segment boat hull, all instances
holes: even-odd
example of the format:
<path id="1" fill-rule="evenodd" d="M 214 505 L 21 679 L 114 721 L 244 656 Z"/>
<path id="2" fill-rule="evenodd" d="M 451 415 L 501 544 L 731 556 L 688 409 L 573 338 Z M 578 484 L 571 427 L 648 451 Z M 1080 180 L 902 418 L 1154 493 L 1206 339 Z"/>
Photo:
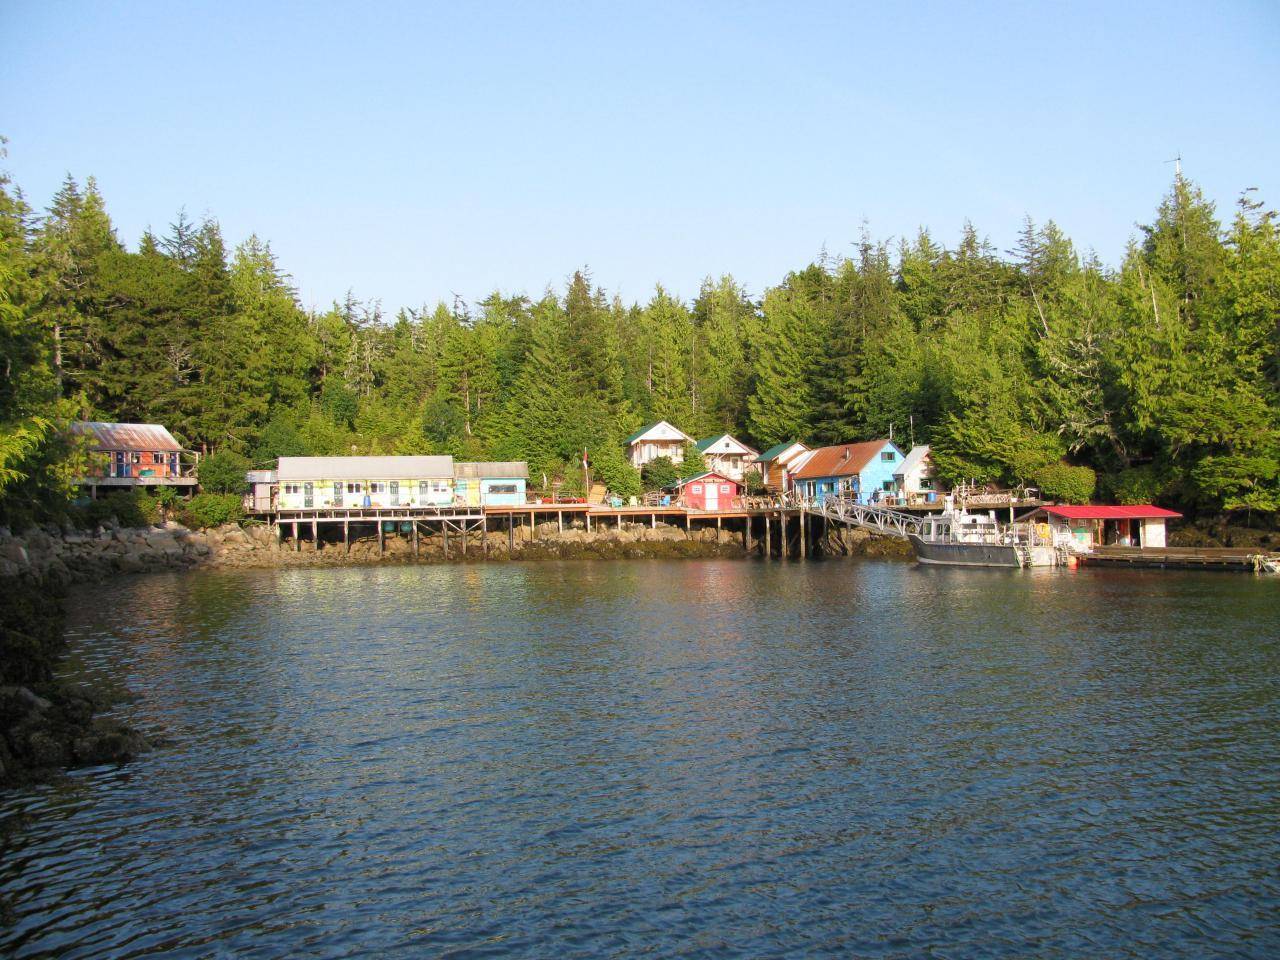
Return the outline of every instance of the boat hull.
<path id="1" fill-rule="evenodd" d="M 1023 565 L 1014 546 L 928 541 L 915 534 L 909 534 L 908 538 L 915 551 L 918 562 L 926 564 L 1019 568 Z"/>

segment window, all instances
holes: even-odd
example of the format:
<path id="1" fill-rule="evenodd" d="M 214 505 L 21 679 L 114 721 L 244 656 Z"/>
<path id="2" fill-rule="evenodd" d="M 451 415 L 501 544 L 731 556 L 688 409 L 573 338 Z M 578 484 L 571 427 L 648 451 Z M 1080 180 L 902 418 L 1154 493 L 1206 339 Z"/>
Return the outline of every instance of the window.
<path id="1" fill-rule="evenodd" d="M 893 462 L 896 458 L 894 451 L 883 451 L 880 456 L 880 460 L 883 462 Z"/>
<path id="2" fill-rule="evenodd" d="M 926 478 L 928 477 L 919 479 L 919 486 L 921 490 L 934 490 L 934 482 L 932 478 Z"/>
<path id="3" fill-rule="evenodd" d="M 691 492 L 695 494 L 699 494 L 703 492 L 702 484 L 691 484 Z"/>
<path id="4" fill-rule="evenodd" d="M 449 490 L 448 482 L 444 480 L 434 480 L 432 483 L 432 491 L 436 493 L 447 493 Z"/>
<path id="5" fill-rule="evenodd" d="M 288 495 L 295 495 L 301 492 L 301 485 L 294 483 L 286 483 L 284 486 L 284 492 Z"/>
<path id="6" fill-rule="evenodd" d="M 372 494 L 379 494 L 384 492 L 385 484 L 378 482 L 371 482 L 369 485 L 369 492 Z"/>
<path id="7" fill-rule="evenodd" d="M 141 459 L 140 454 L 134 452 L 131 456 L 131 463 L 136 464 L 141 464 Z"/>
<path id="8" fill-rule="evenodd" d="M 731 493 L 731 488 L 729 484 L 721 484 L 719 488 L 721 493 Z"/>
<path id="9" fill-rule="evenodd" d="M 346 492 L 349 494 L 358 494 L 362 492 L 363 488 L 361 482 L 348 482 L 346 486 Z"/>
<path id="10" fill-rule="evenodd" d="M 490 484 L 488 493 L 498 495 L 512 495 L 516 494 L 518 489 L 516 484 Z"/>
<path id="11" fill-rule="evenodd" d="M 894 490 L 894 485 L 893 481 L 883 481 L 883 490 L 887 492 Z"/>

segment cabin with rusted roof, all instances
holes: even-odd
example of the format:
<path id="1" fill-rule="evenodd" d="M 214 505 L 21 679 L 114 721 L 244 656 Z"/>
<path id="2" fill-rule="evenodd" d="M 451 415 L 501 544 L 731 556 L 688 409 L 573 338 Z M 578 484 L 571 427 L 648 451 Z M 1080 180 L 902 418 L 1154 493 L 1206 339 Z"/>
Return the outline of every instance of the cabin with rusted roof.
<path id="1" fill-rule="evenodd" d="M 83 421 L 72 424 L 72 432 L 87 441 L 91 457 L 90 468 L 80 482 L 93 497 L 100 488 L 171 487 L 190 489 L 197 485 L 194 468 L 196 455 L 185 450 L 163 425 L 153 424 Z"/>
<path id="2" fill-rule="evenodd" d="M 799 495 L 818 504 L 830 497 L 848 497 L 867 504 L 896 495 L 897 485 L 894 475 L 905 455 L 891 440 L 883 439 L 860 443 L 842 444 L 812 450 L 793 475 L 793 489 Z"/>

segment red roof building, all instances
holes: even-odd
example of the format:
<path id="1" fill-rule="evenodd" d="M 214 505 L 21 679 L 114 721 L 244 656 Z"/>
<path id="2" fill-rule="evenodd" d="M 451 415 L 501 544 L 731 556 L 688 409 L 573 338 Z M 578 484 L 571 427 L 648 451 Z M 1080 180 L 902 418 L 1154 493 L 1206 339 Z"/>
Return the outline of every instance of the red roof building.
<path id="1" fill-rule="evenodd" d="M 1096 546 L 1112 545 L 1148 548 L 1164 548 L 1167 544 L 1165 524 L 1168 519 L 1180 518 L 1180 513 L 1148 504 L 1136 505 L 1066 505 L 1042 507 L 1033 517 L 1042 517 L 1051 529 L 1054 543 L 1087 551 Z"/>

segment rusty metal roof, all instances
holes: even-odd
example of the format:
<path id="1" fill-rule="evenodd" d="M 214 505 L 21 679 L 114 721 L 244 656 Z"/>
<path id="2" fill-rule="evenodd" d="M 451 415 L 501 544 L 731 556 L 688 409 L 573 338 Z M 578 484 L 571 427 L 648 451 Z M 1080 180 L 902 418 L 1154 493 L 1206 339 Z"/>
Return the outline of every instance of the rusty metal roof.
<path id="1" fill-rule="evenodd" d="M 182 451 L 182 447 L 163 425 L 153 424 L 94 422 L 76 422 L 71 425 L 74 432 L 92 437 L 95 450 Z"/>
<path id="2" fill-rule="evenodd" d="M 867 442 L 844 444 L 815 449 L 809 458 L 793 475 L 797 479 L 810 479 L 857 475 L 890 441 L 886 439 Z"/>

